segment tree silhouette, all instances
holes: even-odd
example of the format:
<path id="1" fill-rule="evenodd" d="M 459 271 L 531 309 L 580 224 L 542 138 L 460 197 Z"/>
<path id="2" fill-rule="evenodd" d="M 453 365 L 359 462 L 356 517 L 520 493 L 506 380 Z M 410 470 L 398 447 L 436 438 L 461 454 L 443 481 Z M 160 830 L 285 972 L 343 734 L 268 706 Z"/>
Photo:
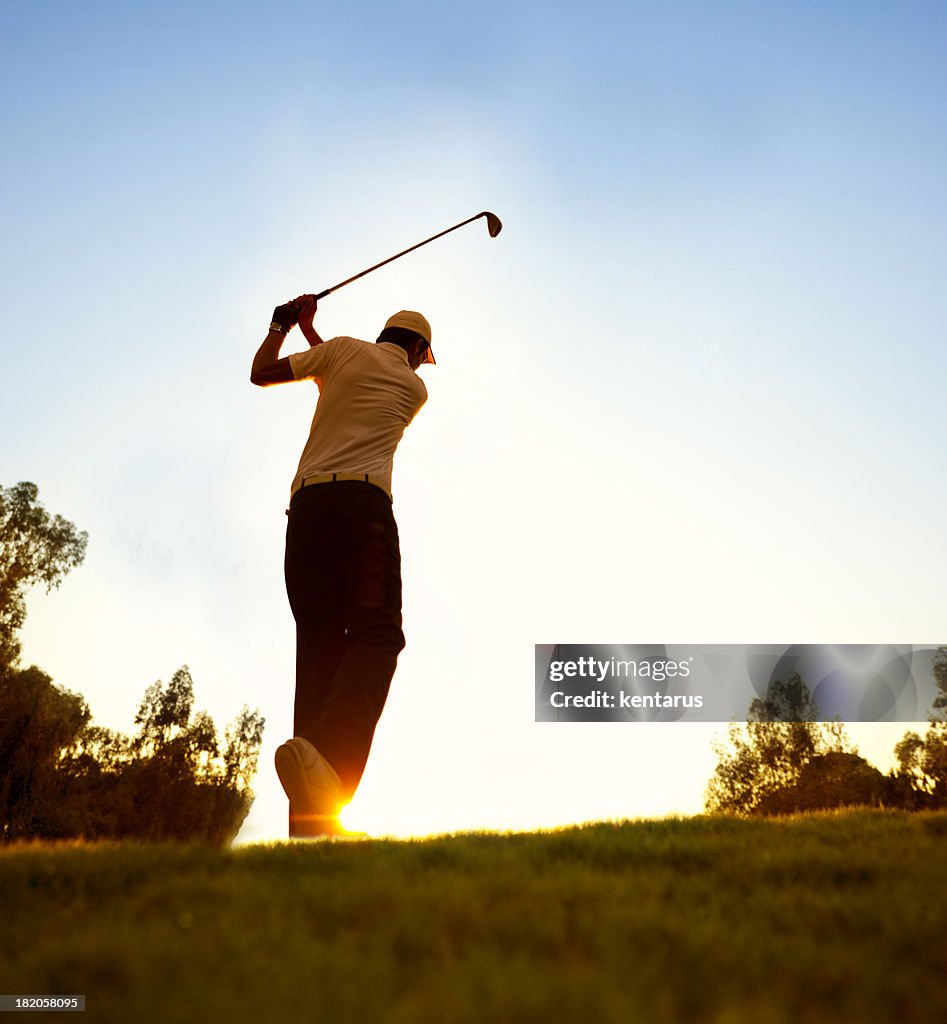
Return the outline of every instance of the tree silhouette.
<path id="1" fill-rule="evenodd" d="M 906 786 L 903 790 L 906 799 L 911 796 L 911 806 L 916 809 L 926 808 L 930 809 L 947 807 L 947 722 L 932 722 L 924 738 L 911 730 L 894 749 L 899 765 L 898 777 Z"/>
<path id="2" fill-rule="evenodd" d="M 785 680 L 772 683 L 765 699 L 757 698 L 750 703 L 746 725 L 731 723 L 725 742 L 715 741 L 713 746 L 718 762 L 706 789 L 705 802 L 707 810 L 747 815 L 771 813 L 778 802 L 776 794 L 787 792 L 798 786 L 806 768 L 814 759 L 835 753 L 852 753 L 840 722 L 821 723 L 817 721 L 817 710 L 801 677 L 795 671 Z M 810 773 L 809 789 L 814 776 Z"/>
<path id="3" fill-rule="evenodd" d="M 73 524 L 58 515 L 50 516 L 38 501 L 38 489 L 34 483 L 22 482 L 9 489 L 0 488 L 0 666 L 14 666 L 21 652 L 17 634 L 25 619 L 25 590 L 36 583 L 44 583 L 48 592 L 59 585 L 66 573 L 83 562 L 87 544 L 87 534 L 76 530 Z"/>
<path id="4" fill-rule="evenodd" d="M 50 516 L 38 502 L 36 485 L 23 483 L 0 493 L 0 841 L 24 837 L 115 837 L 204 839 L 220 845 L 234 838 L 253 801 L 251 782 L 256 770 L 264 723 L 260 713 L 245 706 L 226 729 L 222 751 L 212 718 L 205 712 L 194 712 L 193 682 L 186 665 L 176 672 L 166 687 L 159 681 L 147 688 L 135 718 L 136 732 L 132 737 L 93 724 L 85 699 L 54 684 L 49 676 L 36 667 L 17 668 L 20 649 L 17 633 L 25 618 L 24 590 L 39 581 L 52 589 L 84 556 L 88 536 L 60 516 Z"/>
<path id="5" fill-rule="evenodd" d="M 786 681 L 774 680 L 769 685 L 766 698 L 756 698 L 751 702 L 748 712 L 748 721 L 800 723 L 809 723 L 818 721 L 818 709 L 808 689 L 798 672 L 792 672 Z"/>
<path id="6" fill-rule="evenodd" d="M 934 699 L 927 732 L 924 737 L 910 730 L 895 748 L 899 767 L 892 780 L 892 784 L 901 802 L 899 806 L 907 806 L 913 809 L 938 809 L 947 807 L 947 646 L 940 646 L 933 659 L 932 668 L 938 691 Z"/>
<path id="7" fill-rule="evenodd" d="M 152 838 L 185 838 L 199 836 L 218 843 L 233 839 L 254 798 L 249 783 L 255 773 L 264 723 L 263 717 L 244 706 L 236 720 L 227 727 L 222 754 L 214 724 L 207 712 L 193 713 L 193 683 L 187 666 L 181 667 L 165 687 L 158 681 L 147 689 L 135 719 L 138 730 L 130 745 L 135 756 L 124 773 L 133 782 L 138 810 L 137 834 Z"/>
<path id="8" fill-rule="evenodd" d="M 83 698 L 59 688 L 40 669 L 6 670 L 0 690 L 0 834 L 4 840 L 26 837 L 54 837 L 172 839 L 201 838 L 218 845 L 233 840 L 255 797 L 250 784 L 256 769 L 264 722 L 259 713 L 244 707 L 227 729 L 222 753 L 214 724 L 207 712 L 193 712 L 193 683 L 186 665 L 177 671 L 166 688 L 158 681 L 147 689 L 136 718 L 137 732 L 131 737 L 93 724 Z"/>
<path id="9" fill-rule="evenodd" d="M 851 749 L 840 722 L 816 723 L 817 711 L 801 678 L 793 673 L 785 683 L 775 682 L 765 698 L 751 702 L 746 725 L 730 724 L 726 740 L 713 743 L 718 762 L 706 789 L 705 804 L 708 811 L 752 815 L 780 814 L 847 806 L 881 805 L 912 810 L 947 808 L 947 646 L 939 648 L 933 664 L 939 692 L 926 736 L 909 731 L 894 749 L 899 767 L 885 776 Z"/>
<path id="10" fill-rule="evenodd" d="M 0 670 L 0 808 L 3 836 L 32 834 L 44 830 L 43 822 L 49 806 L 57 797 L 56 771 L 61 751 L 75 742 L 90 719 L 89 708 L 80 696 L 55 686 L 49 676 L 34 666 L 23 671 L 7 668 Z"/>
<path id="11" fill-rule="evenodd" d="M 940 692 L 934 697 L 931 721 L 947 721 L 947 646 L 940 646 L 934 657 L 932 665 L 936 684 Z"/>
<path id="12" fill-rule="evenodd" d="M 812 755 L 802 766 L 794 783 L 768 792 L 764 795 L 755 809 L 756 814 L 782 814 L 821 810 L 849 806 L 878 806 L 886 802 L 888 795 L 885 776 L 863 758 L 851 751 L 831 750 L 824 753 Z"/>

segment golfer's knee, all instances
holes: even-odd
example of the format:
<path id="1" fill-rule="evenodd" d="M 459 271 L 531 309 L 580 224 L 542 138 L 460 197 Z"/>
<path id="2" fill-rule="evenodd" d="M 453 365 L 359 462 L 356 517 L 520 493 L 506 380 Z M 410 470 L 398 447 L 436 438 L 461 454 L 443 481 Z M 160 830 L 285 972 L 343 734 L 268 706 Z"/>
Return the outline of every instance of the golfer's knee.
<path id="1" fill-rule="evenodd" d="M 396 654 L 405 648 L 405 639 L 404 634 L 400 627 L 392 624 L 366 624 L 352 627 L 348 630 L 347 639 L 350 644 L 361 645 L 375 648 Z"/>

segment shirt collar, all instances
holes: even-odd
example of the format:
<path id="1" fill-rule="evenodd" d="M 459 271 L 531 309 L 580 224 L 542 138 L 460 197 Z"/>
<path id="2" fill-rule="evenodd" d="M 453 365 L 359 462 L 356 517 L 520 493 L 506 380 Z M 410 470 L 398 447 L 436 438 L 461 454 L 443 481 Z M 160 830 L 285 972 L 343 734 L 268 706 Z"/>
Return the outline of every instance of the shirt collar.
<path id="1" fill-rule="evenodd" d="M 400 346 L 389 342 L 376 342 L 377 347 L 383 349 L 387 352 L 394 352 L 405 365 L 409 365 L 407 352 Z"/>

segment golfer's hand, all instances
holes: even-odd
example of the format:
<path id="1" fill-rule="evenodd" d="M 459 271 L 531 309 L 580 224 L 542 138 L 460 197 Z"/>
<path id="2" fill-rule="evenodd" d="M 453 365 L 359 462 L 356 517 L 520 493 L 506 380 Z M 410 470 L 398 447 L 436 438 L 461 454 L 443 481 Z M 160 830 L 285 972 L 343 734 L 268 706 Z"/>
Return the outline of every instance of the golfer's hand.
<path id="1" fill-rule="evenodd" d="M 316 295 L 311 294 L 305 294 L 297 297 L 293 303 L 298 312 L 298 318 L 300 329 L 310 346 L 315 346 L 323 343 L 323 340 L 315 330 L 312 324 L 317 305 Z"/>
<path id="2" fill-rule="evenodd" d="M 293 302 L 298 314 L 298 321 L 300 325 L 304 324 L 308 325 L 312 323 L 317 307 L 317 300 L 315 294 L 305 294 L 296 297 Z"/>
<path id="3" fill-rule="evenodd" d="M 278 325 L 283 329 L 281 333 L 287 333 L 297 322 L 298 318 L 298 314 L 295 302 L 289 302 L 276 306 L 273 312 L 272 322 Z"/>

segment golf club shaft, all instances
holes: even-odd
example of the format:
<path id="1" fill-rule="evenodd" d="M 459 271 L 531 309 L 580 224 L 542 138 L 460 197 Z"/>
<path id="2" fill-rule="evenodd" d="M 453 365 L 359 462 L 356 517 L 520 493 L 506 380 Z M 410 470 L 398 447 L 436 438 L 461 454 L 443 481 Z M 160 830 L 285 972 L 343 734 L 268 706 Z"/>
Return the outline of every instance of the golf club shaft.
<path id="1" fill-rule="evenodd" d="M 485 215 L 485 213 L 480 213 L 430 237 L 367 269 L 317 294 L 315 299 L 319 300 L 346 285 L 391 262 L 443 236 L 460 228 Z"/>

